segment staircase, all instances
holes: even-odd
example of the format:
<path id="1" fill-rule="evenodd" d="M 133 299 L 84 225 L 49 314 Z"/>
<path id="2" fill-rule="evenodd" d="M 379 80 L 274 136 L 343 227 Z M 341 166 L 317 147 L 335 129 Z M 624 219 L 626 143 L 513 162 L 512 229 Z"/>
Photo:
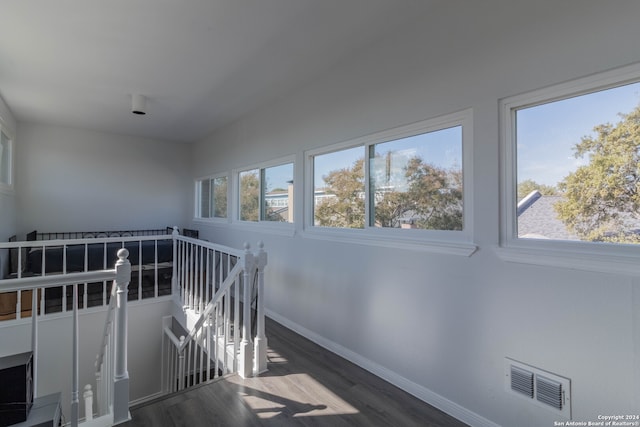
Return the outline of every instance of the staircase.
<path id="1" fill-rule="evenodd" d="M 247 243 L 243 251 L 235 251 L 225 247 L 182 236 L 173 236 L 177 241 L 173 276 L 175 280 L 174 294 L 180 296 L 179 303 L 182 309 L 181 318 L 169 317 L 163 318 L 162 391 L 168 393 L 178 391 L 218 377 L 223 374 L 236 372 L 244 378 L 266 371 L 266 339 L 264 331 L 264 308 L 263 304 L 264 274 L 267 258 L 263 245 L 259 242 L 257 254 L 252 253 Z M 252 331 L 252 319 L 255 319 L 255 335 Z"/>
<path id="2" fill-rule="evenodd" d="M 185 389 L 230 373 L 236 373 L 244 379 L 267 370 L 266 347 L 267 343 L 264 331 L 264 269 L 268 259 L 261 242 L 255 254 L 247 243 L 239 250 L 180 235 L 176 226 L 170 236 L 173 243 L 173 256 L 171 262 L 171 296 L 161 296 L 158 291 L 159 266 L 156 243 L 155 267 L 151 268 L 155 275 L 155 297 L 164 298 L 165 304 L 173 300 L 172 315 L 162 319 L 161 390 L 153 397 Z M 109 270 L 87 271 L 76 273 L 49 274 L 0 280 L 0 293 L 17 295 L 15 321 L 26 327 L 24 317 L 31 317 L 33 361 L 42 360 L 43 354 L 38 359 L 39 322 L 52 316 L 65 322 L 70 315 L 73 340 L 70 351 L 73 365 L 70 408 L 62 404 L 62 412 L 71 426 L 107 426 L 122 423 L 129 419 L 128 321 L 127 302 L 132 297 L 128 290 L 132 268 L 128 260 L 129 252 L 122 243 L 115 268 Z M 107 281 L 114 281 L 110 293 L 104 292 L 104 302 L 108 303 L 101 341 L 95 363 L 95 384 L 85 386 L 81 395 L 78 372 L 80 364 L 78 348 L 82 346 L 78 331 L 78 309 L 92 310 L 87 304 L 87 284 L 102 282 L 107 290 Z M 45 312 L 45 293 L 61 288 L 64 295 L 62 314 Z M 33 396 L 38 396 L 38 363 L 33 363 Z M 21 298 L 31 298 L 31 307 L 36 307 L 35 317 L 23 310 L 24 304 Z M 137 284 L 138 300 L 144 289 L 144 282 L 140 278 Z M 37 244 L 54 247 L 59 241 L 42 241 Z M 77 238 L 74 244 L 92 245 L 96 240 L 81 241 Z M 21 248 L 24 242 L 4 244 L 10 248 Z M 165 236 L 146 236 L 144 239 L 169 239 Z M 84 414 L 80 414 L 80 399 L 84 399 Z M 60 390 L 68 405 L 67 391 Z M 138 261 L 138 269 L 149 268 Z M 103 313 L 103 307 L 94 314 Z"/>

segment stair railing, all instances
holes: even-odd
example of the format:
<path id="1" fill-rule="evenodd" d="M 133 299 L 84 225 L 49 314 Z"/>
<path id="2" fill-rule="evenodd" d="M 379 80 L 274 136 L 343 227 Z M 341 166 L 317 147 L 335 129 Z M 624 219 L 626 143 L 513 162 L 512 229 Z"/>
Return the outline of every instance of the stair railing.
<path id="1" fill-rule="evenodd" d="M 113 413 L 113 424 L 115 424 L 129 420 L 129 378 L 127 365 L 128 357 L 127 345 L 128 327 L 127 301 L 128 287 L 131 275 L 131 266 L 127 258 L 129 254 L 128 250 L 124 248 L 118 251 L 118 260 L 116 264 L 116 278 L 112 286 L 111 295 L 103 332 L 101 345 L 97 355 L 95 364 L 96 370 L 96 383 L 98 415 L 103 416 Z"/>
<path id="2" fill-rule="evenodd" d="M 245 244 L 244 252 L 198 240 L 180 236 L 174 230 L 174 291 L 185 311 L 200 315 L 186 335 L 179 338 L 173 333 L 171 317 L 164 320 L 163 351 L 163 391 L 167 394 L 217 377 L 220 373 L 237 372 L 244 378 L 267 370 L 266 348 L 267 344 L 264 328 L 264 269 L 268 260 L 262 242 L 258 243 L 259 251 L 255 254 L 251 253 L 249 244 Z M 252 294 L 256 295 L 256 327 L 255 346 L 252 339 L 251 322 Z M 240 314 L 240 301 L 244 310 Z"/>
<path id="3" fill-rule="evenodd" d="M 79 349 L 78 316 L 78 285 L 102 281 L 115 280 L 118 291 L 118 304 L 119 308 L 117 316 L 119 324 L 115 340 L 119 345 L 119 350 L 116 354 L 118 361 L 114 383 L 118 380 L 118 372 L 122 373 L 122 368 L 126 374 L 126 289 L 130 280 L 131 269 L 126 248 L 118 252 L 118 260 L 114 269 L 75 273 L 28 277 L 0 280 L 0 292 L 18 292 L 31 291 L 32 299 L 32 346 L 34 365 L 32 381 L 34 385 L 33 396 L 37 396 L 38 372 L 38 319 L 44 315 L 44 304 L 38 305 L 37 295 L 40 288 L 44 294 L 48 288 L 63 286 L 72 286 L 72 335 L 73 339 L 72 348 L 72 381 L 70 419 L 72 427 L 77 427 L 79 420 L 79 363 L 78 359 Z M 125 375 L 127 381 L 120 381 L 116 387 L 120 394 L 126 394 L 126 411 L 128 415 L 128 375 Z M 118 409 L 119 413 L 123 413 L 123 408 L 114 406 L 114 410 Z M 119 404 L 121 400 L 117 396 L 115 400 Z"/>
<path id="4" fill-rule="evenodd" d="M 163 389 L 166 393 L 177 391 L 200 383 L 218 377 L 220 372 L 234 372 L 233 359 L 229 357 L 227 349 L 232 346 L 232 354 L 237 353 L 239 346 L 238 334 L 232 333 L 239 329 L 239 303 L 240 275 L 242 271 L 242 266 L 239 262 L 232 269 L 225 280 L 201 314 L 194 326 L 185 336 L 176 337 L 170 325 L 171 317 L 165 319 L 163 344 L 164 348 Z M 232 315 L 232 299 L 234 307 Z"/>

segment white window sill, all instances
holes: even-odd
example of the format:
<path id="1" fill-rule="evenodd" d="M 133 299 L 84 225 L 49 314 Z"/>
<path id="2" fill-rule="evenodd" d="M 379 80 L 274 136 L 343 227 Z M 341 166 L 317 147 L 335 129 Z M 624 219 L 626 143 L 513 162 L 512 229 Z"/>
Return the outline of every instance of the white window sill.
<path id="1" fill-rule="evenodd" d="M 543 246 L 537 246 L 534 241 L 532 245 L 506 246 L 495 248 L 496 253 L 502 261 L 524 264 L 536 265 L 605 273 L 635 276 L 640 276 L 639 247 L 615 247 L 604 245 L 596 247 L 588 244 L 575 243 L 573 248 L 567 250 L 567 242 L 554 242 L 558 245 L 548 243 Z"/>
<path id="2" fill-rule="evenodd" d="M 306 238 L 363 245 L 376 246 L 388 248 L 409 250 L 469 257 L 477 250 L 477 246 L 472 243 L 461 241 L 453 241 L 437 240 L 415 237 L 400 236 L 397 230 L 374 230 L 383 232 L 377 233 L 365 230 L 336 229 L 326 228 L 315 228 L 305 230 L 302 234 L 302 237 Z"/>

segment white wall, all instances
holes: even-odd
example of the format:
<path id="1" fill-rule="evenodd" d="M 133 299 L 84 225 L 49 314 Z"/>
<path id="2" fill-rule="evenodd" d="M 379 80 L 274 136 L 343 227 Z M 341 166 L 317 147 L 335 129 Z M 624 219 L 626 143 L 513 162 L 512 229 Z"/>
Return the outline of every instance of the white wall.
<path id="1" fill-rule="evenodd" d="M 188 145 L 67 128 L 19 123 L 20 137 L 16 152 L 16 188 L 19 232 L 24 233 L 32 231 L 74 231 L 161 228 L 171 225 L 182 225 L 190 206 L 191 179 L 188 172 L 190 149 Z"/>
<path id="2" fill-rule="evenodd" d="M 640 60 L 639 1 L 528 1 L 448 2 L 391 37 L 369 46 L 316 81 L 197 143 L 193 150 L 194 178 L 284 156 L 327 145 L 396 126 L 472 107 L 474 118 L 474 240 L 480 249 L 470 258 L 311 239 L 303 234 L 300 223 L 294 238 L 224 226 L 209 226 L 196 222 L 202 237 L 233 246 L 264 239 L 269 255 L 266 304 L 273 316 L 473 425 L 548 426 L 560 418 L 554 413 L 504 391 L 503 361 L 508 356 L 572 379 L 573 420 L 596 421 L 600 414 L 637 414 L 640 407 L 640 286 L 639 278 L 503 262 L 493 251 L 499 244 L 499 99 Z M 304 176 L 298 169 L 296 183 Z"/>
<path id="3" fill-rule="evenodd" d="M 17 232 L 17 221 L 15 197 L 15 193 L 7 193 L 0 191 L 0 241 L 5 241 Z M 0 96 L 0 119 L 13 135 L 16 133 L 16 122 L 10 110 L 2 98 Z M 8 251 L 0 251 L 0 277 L 3 277 L 8 271 Z"/>

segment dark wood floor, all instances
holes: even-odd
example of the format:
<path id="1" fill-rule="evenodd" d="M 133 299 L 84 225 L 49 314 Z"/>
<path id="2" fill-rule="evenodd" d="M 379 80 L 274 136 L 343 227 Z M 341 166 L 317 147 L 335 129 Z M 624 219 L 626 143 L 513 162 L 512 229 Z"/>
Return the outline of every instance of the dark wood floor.
<path id="1" fill-rule="evenodd" d="M 408 394 L 340 357 L 322 348 L 271 320 L 267 320 L 269 371 L 258 377 L 244 380 L 236 375 L 229 375 L 207 384 L 158 400 L 131 408 L 132 421 L 121 425 L 126 427 L 199 426 L 378 426 L 462 427 L 466 425 Z"/>

